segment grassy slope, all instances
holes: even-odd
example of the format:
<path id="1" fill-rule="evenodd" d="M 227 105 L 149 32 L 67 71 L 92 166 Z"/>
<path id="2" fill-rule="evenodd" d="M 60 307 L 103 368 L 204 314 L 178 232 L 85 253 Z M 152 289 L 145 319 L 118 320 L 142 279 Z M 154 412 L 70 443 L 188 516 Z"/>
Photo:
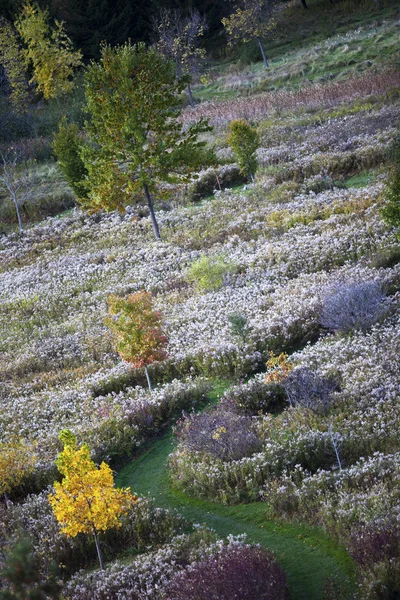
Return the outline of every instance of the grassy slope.
<path id="1" fill-rule="evenodd" d="M 266 70 L 260 61 L 245 68 L 242 63 L 236 67 L 230 63 L 219 65 L 216 69 L 222 76 L 209 84 L 196 87 L 196 97 L 202 100 L 214 100 L 218 98 L 231 98 L 242 93 L 255 93 L 266 90 L 285 89 L 302 86 L 307 81 L 315 83 L 336 79 L 342 80 L 369 70 L 380 70 L 386 68 L 399 58 L 398 39 L 398 28 L 394 19 L 400 16 L 399 4 L 393 0 L 386 0 L 377 7 L 373 1 L 341 2 L 333 6 L 326 0 L 309 0 L 308 12 L 296 5 L 282 14 L 276 29 L 265 43 L 266 52 L 271 65 Z M 258 57 L 257 50 L 250 55 Z M 242 51 L 246 55 L 245 47 Z"/>
<path id="2" fill-rule="evenodd" d="M 174 439 L 170 433 L 151 445 L 145 453 L 121 470 L 117 478 L 117 484 L 124 487 L 130 486 L 135 493 L 143 496 L 148 494 L 154 498 L 157 506 L 177 510 L 189 521 L 206 525 L 216 531 L 220 536 L 235 535 L 246 533 L 249 541 L 260 544 L 273 551 L 286 572 L 292 598 L 298 600 L 315 600 L 323 598 L 325 583 L 328 578 L 342 581 L 351 580 L 352 564 L 346 552 L 318 529 L 300 525 L 283 524 L 266 518 L 266 508 L 264 503 L 257 503 L 229 506 L 197 500 L 174 490 L 169 486 L 167 463 L 168 457 L 174 448 Z M 219 388 L 210 397 L 210 402 L 215 402 Z M 351 584 L 348 582 L 346 589 L 350 594 Z"/>

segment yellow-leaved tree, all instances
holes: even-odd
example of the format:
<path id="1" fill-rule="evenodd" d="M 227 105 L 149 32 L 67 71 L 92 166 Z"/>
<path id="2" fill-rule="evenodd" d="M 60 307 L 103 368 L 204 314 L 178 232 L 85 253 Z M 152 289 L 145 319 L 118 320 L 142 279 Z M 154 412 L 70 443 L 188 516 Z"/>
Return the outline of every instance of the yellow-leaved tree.
<path id="1" fill-rule="evenodd" d="M 89 445 L 85 444 L 78 448 L 76 438 L 72 432 L 64 429 L 59 436 L 64 445 L 64 449 L 59 455 L 56 462 L 59 471 L 64 477 L 62 481 L 54 483 L 55 493 L 47 496 L 56 518 L 61 525 L 61 531 L 69 537 L 74 537 L 80 533 L 93 533 L 101 569 L 104 569 L 98 536 L 99 532 L 121 526 L 120 518 L 137 498 L 131 494 L 129 488 L 119 489 L 114 487 L 113 473 L 108 465 L 102 462 L 98 468 L 91 458 Z"/>
<path id="2" fill-rule="evenodd" d="M 55 21 L 54 27 L 49 24 L 48 12 L 40 8 L 36 3 L 32 4 L 28 0 L 15 23 L 16 28 L 26 46 L 22 52 L 26 67 L 32 70 L 33 74 L 30 82 L 36 83 L 38 89 L 43 95 L 45 99 L 55 98 L 72 90 L 74 83 L 72 78 L 76 69 L 82 65 L 82 56 L 80 51 L 74 51 L 72 43 L 65 31 L 62 22 Z"/>
<path id="3" fill-rule="evenodd" d="M 37 459 L 32 447 L 28 446 L 18 440 L 7 443 L 0 443 L 0 497 L 4 496 L 7 504 L 7 496 L 12 490 L 20 485 L 28 475 L 32 473 Z"/>

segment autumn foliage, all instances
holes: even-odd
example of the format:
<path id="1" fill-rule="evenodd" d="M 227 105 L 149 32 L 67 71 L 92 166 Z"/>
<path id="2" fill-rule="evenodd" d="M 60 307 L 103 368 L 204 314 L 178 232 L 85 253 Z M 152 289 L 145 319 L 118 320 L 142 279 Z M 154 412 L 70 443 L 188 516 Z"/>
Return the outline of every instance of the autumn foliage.
<path id="1" fill-rule="evenodd" d="M 30 474 L 33 470 L 36 462 L 36 457 L 33 451 L 25 445 L 19 442 L 7 443 L 0 443 L 0 497 L 8 494 L 22 483 L 26 476 Z"/>
<path id="2" fill-rule="evenodd" d="M 64 444 L 64 448 L 57 458 L 56 463 L 58 469 L 63 476 L 63 481 L 54 483 L 55 493 L 48 496 L 49 502 L 56 518 L 61 525 L 61 532 L 70 537 L 74 537 L 80 533 L 90 533 L 94 534 L 101 567 L 102 561 L 97 536 L 98 532 L 105 531 L 113 527 L 120 527 L 120 516 L 127 511 L 132 502 L 136 499 L 131 493 L 129 488 L 123 489 L 115 488 L 112 471 L 104 461 L 98 468 L 91 458 L 89 445 L 85 444 L 78 448 L 75 436 L 70 431 L 63 431 L 60 437 Z"/>
<path id="3" fill-rule="evenodd" d="M 106 323 L 113 332 L 116 348 L 122 358 L 137 368 L 145 367 L 155 361 L 164 360 L 167 356 L 166 348 L 167 340 L 161 329 L 161 314 L 152 308 L 152 295 L 148 292 L 142 291 L 130 295 L 127 299 L 111 295 L 108 300 L 110 318 L 106 318 Z"/>

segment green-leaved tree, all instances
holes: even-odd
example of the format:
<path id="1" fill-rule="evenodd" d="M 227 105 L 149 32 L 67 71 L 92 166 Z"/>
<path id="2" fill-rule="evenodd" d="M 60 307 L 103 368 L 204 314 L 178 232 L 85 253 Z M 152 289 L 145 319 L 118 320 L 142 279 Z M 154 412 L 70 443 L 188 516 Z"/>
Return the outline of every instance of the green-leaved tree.
<path id="1" fill-rule="evenodd" d="M 91 211 L 123 209 L 127 205 L 140 202 L 145 199 L 149 209 L 156 238 L 161 238 L 153 206 L 153 196 L 166 197 L 169 191 L 165 184 L 187 182 L 192 173 L 212 160 L 211 153 L 205 149 L 205 142 L 198 140 L 198 135 L 211 129 L 207 122 L 202 119 L 189 127 L 184 127 L 179 118 L 182 108 L 180 95 L 188 83 L 188 77 L 176 78 L 175 65 L 152 48 L 147 49 L 144 44 L 132 45 L 128 43 L 115 49 L 104 44 L 100 63 L 91 63 L 86 72 L 86 98 L 90 121 L 85 125 L 90 143 L 85 147 L 83 156 L 87 168 L 90 192 L 82 205 Z"/>
<path id="2" fill-rule="evenodd" d="M 273 17 L 276 7 L 276 0 L 238 0 L 235 12 L 228 17 L 222 19 L 222 23 L 226 30 L 228 37 L 230 43 L 256 41 L 260 49 L 262 55 L 264 67 L 268 67 L 268 61 L 264 50 L 263 39 L 275 28 L 276 23 Z"/>

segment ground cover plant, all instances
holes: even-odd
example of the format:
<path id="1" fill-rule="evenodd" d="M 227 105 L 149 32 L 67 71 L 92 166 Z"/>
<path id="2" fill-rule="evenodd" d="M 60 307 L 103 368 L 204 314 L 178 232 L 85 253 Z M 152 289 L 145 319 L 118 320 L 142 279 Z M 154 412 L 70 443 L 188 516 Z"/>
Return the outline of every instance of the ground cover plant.
<path id="1" fill-rule="evenodd" d="M 200 140 L 214 145 L 216 164 L 178 192 L 168 187 L 169 203 L 156 198 L 154 206 L 163 239 L 154 239 L 151 216 L 140 200 L 118 212 L 89 214 L 80 208 L 30 226 L 22 212 L 25 232 L 0 236 L 0 461 L 7 475 L 0 477 L 1 544 L 0 567 L 9 566 L 22 529 L 33 543 L 33 560 L 42 586 L 53 578 L 49 563 L 56 564 L 63 597 L 77 600 L 112 597 L 153 598 L 195 597 L 203 573 L 225 568 L 226 581 L 213 576 L 208 583 L 229 590 L 233 572 L 248 582 L 251 565 L 258 582 L 255 591 L 244 585 L 242 598 L 260 597 L 260 564 L 283 597 L 331 599 L 341 577 L 346 587 L 340 597 L 393 599 L 399 592 L 398 502 L 399 474 L 399 368 L 400 269 L 397 220 L 387 219 L 396 203 L 396 169 L 389 148 L 398 135 L 400 74 L 394 65 L 377 58 L 387 52 L 398 26 L 391 5 L 383 17 L 376 7 L 376 26 L 365 22 L 357 30 L 337 32 L 319 41 L 302 74 L 285 79 L 271 52 L 270 74 L 255 84 L 257 94 L 244 95 L 245 85 L 237 85 L 238 97 L 200 103 L 181 112 L 180 129 L 204 115 L 216 128 Z M 139 497 L 121 516 L 121 528 L 106 530 L 98 536 L 105 572 L 96 569 L 96 543 L 81 533 L 72 539 L 62 534 L 49 502 L 58 473 L 54 461 L 61 450 L 59 434 L 67 429 L 92 449 L 88 460 L 117 469 L 130 462 L 117 481 Z M 110 322 L 117 323 L 131 299 L 151 299 L 151 318 L 145 326 L 135 311 L 134 339 L 127 353 L 115 343 Z M 250 136 L 251 177 L 226 142 L 231 121 L 245 118 Z M 335 65 L 340 55 L 357 51 L 375 53 L 370 65 L 362 64 L 358 72 L 343 65 L 334 80 L 320 81 L 329 48 Z M 313 42 L 296 46 L 270 41 L 278 60 L 287 60 L 288 73 Z M 66 186 L 54 165 L 43 163 L 34 167 L 57 186 Z M 232 75 L 224 73 L 214 84 L 226 88 Z M 249 540 L 221 538 L 247 532 Z M 212 391 L 220 377 L 225 381 L 218 395 Z M 193 94 L 200 98 L 206 87 L 199 83 Z M 174 425 L 175 437 L 161 437 Z M 2 576 L 0 584 L 4 592 L 10 580 Z M 206 523 L 214 532 L 192 523 Z M 308 67 L 316 72 L 305 80 Z"/>

